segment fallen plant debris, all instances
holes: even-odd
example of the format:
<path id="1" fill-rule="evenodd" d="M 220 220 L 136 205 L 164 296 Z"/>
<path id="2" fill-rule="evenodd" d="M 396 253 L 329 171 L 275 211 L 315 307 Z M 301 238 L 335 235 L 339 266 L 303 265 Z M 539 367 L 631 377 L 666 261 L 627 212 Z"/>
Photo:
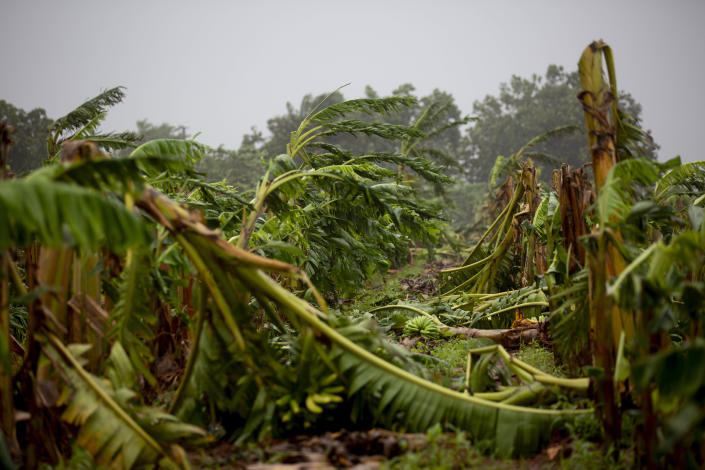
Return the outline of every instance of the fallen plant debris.
<path id="1" fill-rule="evenodd" d="M 469 118 L 441 116 L 447 104 L 426 102 L 409 124 L 394 124 L 384 119 L 418 105 L 412 95 L 358 99 L 313 105 L 250 193 L 204 179 L 195 166 L 209 150 L 191 139 L 157 139 L 136 146 L 133 134 L 97 134 L 97 125 L 125 94 L 120 87 L 105 91 L 53 123 L 47 144 L 52 162 L 19 179 L 6 170 L 13 126 L 0 125 L 0 464 L 5 467 L 111 468 L 360 468 L 468 467 L 486 464 L 540 466 L 579 458 L 645 467 L 703 468 L 705 353 L 702 324 L 705 307 L 705 163 L 655 162 L 642 157 L 651 137 L 620 109 L 612 50 L 601 40 L 586 47 L 578 67 L 595 183 L 591 184 L 586 167 L 557 169 L 550 188 L 541 182 L 534 161 L 541 143 L 576 129 L 562 125 L 530 140 L 508 158 L 498 157 L 489 179 L 488 226 L 462 258 L 455 253 L 458 242 L 440 221 L 441 206 L 426 196 L 452 181 L 432 159 L 434 136 L 467 123 Z M 341 135 L 375 136 L 386 143 L 386 150 L 361 153 L 339 146 Z M 132 148 L 127 155 L 110 157 L 106 151 Z"/>
<path id="2" fill-rule="evenodd" d="M 244 452 L 232 445 L 220 444 L 214 451 L 204 455 L 194 454 L 191 458 L 192 464 L 203 467 L 228 465 L 247 469 L 306 468 L 377 468 L 381 461 L 391 459 L 405 452 L 412 452 L 423 448 L 427 441 L 426 434 L 400 434 L 381 429 L 372 429 L 364 431 L 350 431 L 344 430 L 313 436 L 295 436 L 285 440 L 272 440 L 259 443 L 254 449 Z M 251 463 L 268 461 L 272 463 Z"/>

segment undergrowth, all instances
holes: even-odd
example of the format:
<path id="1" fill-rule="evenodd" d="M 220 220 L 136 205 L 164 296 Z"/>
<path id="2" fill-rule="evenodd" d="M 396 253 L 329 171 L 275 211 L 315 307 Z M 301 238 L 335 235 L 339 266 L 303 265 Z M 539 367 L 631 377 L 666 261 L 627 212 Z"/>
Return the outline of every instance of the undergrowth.
<path id="1" fill-rule="evenodd" d="M 534 343 L 522 344 L 520 348 L 515 355 L 517 358 L 551 375 L 559 377 L 567 377 L 568 375 L 566 368 L 562 364 L 558 364 L 555 359 L 554 354 L 546 348 Z"/>

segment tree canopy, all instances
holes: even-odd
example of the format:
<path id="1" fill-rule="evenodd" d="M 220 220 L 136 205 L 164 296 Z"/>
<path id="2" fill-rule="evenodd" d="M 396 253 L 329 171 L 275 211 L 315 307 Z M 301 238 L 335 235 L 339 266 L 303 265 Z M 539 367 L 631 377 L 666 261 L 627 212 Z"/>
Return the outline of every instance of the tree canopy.
<path id="1" fill-rule="evenodd" d="M 584 130 L 583 110 L 576 97 L 581 88 L 577 71 L 567 73 L 562 66 L 550 65 L 543 76 L 534 74 L 530 79 L 514 75 L 509 82 L 501 84 L 498 95 L 489 95 L 473 104 L 472 119 L 464 118 L 451 93 L 437 89 L 424 96 L 419 96 L 411 83 L 402 84 L 392 91 L 392 96 L 416 97 L 416 103 L 395 113 L 377 117 L 388 123 L 411 126 L 426 112 L 423 132 L 429 136 L 418 150 L 426 153 L 431 160 L 446 167 L 446 174 L 475 182 L 486 182 L 498 155 L 509 156 L 533 138 L 561 126 L 575 126 L 576 131 Z M 314 107 L 328 96 L 326 103 L 337 104 L 346 99 L 340 89 L 331 94 L 306 94 L 297 106 L 288 101 L 285 113 L 268 119 L 265 132 L 253 127 L 251 133 L 245 135 L 240 150 L 267 159 L 283 152 L 290 138 L 290 134 Z M 578 167 L 589 161 L 589 149 L 579 131 L 560 135 L 532 148 L 530 155 L 544 171 L 544 179 L 563 162 Z M 361 154 L 372 152 L 393 152 L 392 143 L 374 136 L 360 137 L 343 134 L 332 137 L 331 142 Z M 642 107 L 628 92 L 620 92 L 619 105 L 629 121 L 640 127 Z M 652 143 L 639 146 L 635 155 L 655 159 L 658 145 Z M 378 94 L 369 84 L 365 90 L 365 98 L 377 98 Z M 448 124 L 463 121 L 471 124 L 466 127 Z"/>
<path id="2" fill-rule="evenodd" d="M 511 155 L 532 138 L 560 126 L 573 125 L 580 130 L 584 129 L 583 109 L 576 97 L 581 88 L 577 71 L 568 73 L 560 66 L 550 64 L 544 76 L 534 75 L 529 79 L 514 75 L 508 83 L 501 84 L 499 95 L 487 95 L 482 101 L 476 101 L 473 106 L 473 114 L 477 119 L 465 136 L 465 147 L 462 154 L 464 172 L 470 181 L 486 181 L 497 157 Z M 558 137 L 536 147 L 533 157 L 547 170 L 565 163 L 577 168 L 590 160 L 586 141 L 582 133 L 576 132 Z M 619 98 L 619 106 L 639 124 L 642 108 L 629 93 L 621 92 Z M 655 159 L 658 145 L 640 147 L 642 156 Z"/>
<path id="3" fill-rule="evenodd" d="M 0 100 L 0 122 L 6 121 L 17 128 L 17 132 L 12 136 L 15 141 L 12 152 L 9 156 L 9 165 L 12 172 L 19 174 L 28 172 L 41 166 L 43 160 L 47 158 L 46 136 L 49 128 L 53 122 L 46 114 L 44 109 L 38 108 L 28 111 L 18 108 L 4 100 Z"/>
<path id="4" fill-rule="evenodd" d="M 153 123 L 146 119 L 136 121 L 137 133 L 141 136 L 140 143 L 162 138 L 181 139 L 185 139 L 189 137 L 187 134 L 185 126 L 172 125 L 168 123 L 163 123 L 158 125 Z"/>

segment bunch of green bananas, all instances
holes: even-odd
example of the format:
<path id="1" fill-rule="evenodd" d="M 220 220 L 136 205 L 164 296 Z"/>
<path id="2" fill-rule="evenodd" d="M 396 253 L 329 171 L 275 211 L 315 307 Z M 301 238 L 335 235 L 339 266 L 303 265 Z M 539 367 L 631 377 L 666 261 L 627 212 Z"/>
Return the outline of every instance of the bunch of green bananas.
<path id="1" fill-rule="evenodd" d="M 436 339 L 440 337 L 441 332 L 437 324 L 430 318 L 425 316 L 419 315 L 407 321 L 404 328 L 404 335 L 411 337 L 421 336 L 428 339 Z"/>

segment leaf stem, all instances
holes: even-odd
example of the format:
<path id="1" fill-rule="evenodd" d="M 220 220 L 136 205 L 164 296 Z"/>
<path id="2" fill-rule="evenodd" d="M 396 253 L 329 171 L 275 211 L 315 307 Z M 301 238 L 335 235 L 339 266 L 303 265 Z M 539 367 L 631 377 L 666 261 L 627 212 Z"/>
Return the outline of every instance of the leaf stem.
<path id="1" fill-rule="evenodd" d="M 101 386 L 96 383 L 90 375 L 73 356 L 60 340 L 53 333 L 47 333 L 47 338 L 57 350 L 72 366 L 92 391 L 123 421 L 140 437 L 151 447 L 158 453 L 168 458 L 167 455 L 160 445 L 111 398 Z"/>
<path id="2" fill-rule="evenodd" d="M 560 410 L 531 408 L 504 404 L 467 395 L 434 383 L 414 375 L 398 367 L 362 348 L 342 335 L 331 326 L 319 318 L 312 307 L 297 298 L 259 271 L 242 268 L 236 268 L 237 274 L 250 288 L 263 290 L 266 294 L 285 307 L 287 311 L 302 319 L 316 330 L 320 332 L 341 348 L 359 359 L 404 381 L 415 385 L 427 390 L 461 402 L 482 406 L 498 410 L 512 411 L 535 415 L 556 416 L 570 416 L 583 415 L 592 413 L 593 409 L 577 410 Z"/>
<path id="3" fill-rule="evenodd" d="M 412 311 L 429 318 L 437 324 L 442 327 L 448 327 L 440 321 L 437 317 L 415 307 L 409 305 L 397 304 L 393 304 L 391 305 L 377 307 L 373 309 L 369 310 L 369 313 L 382 310 L 389 309 L 404 309 Z"/>

